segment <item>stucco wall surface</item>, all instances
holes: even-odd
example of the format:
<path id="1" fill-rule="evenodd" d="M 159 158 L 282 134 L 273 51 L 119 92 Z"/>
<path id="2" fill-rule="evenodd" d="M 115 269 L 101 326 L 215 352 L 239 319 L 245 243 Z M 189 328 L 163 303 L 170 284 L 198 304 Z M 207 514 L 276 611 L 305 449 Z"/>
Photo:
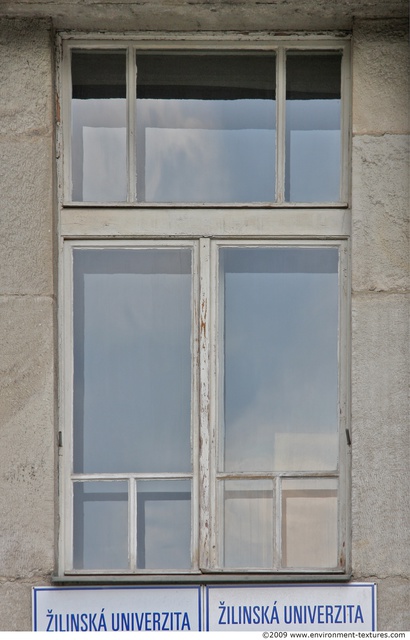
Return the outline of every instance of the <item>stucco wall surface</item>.
<path id="1" fill-rule="evenodd" d="M 352 251 L 352 430 L 353 434 L 352 503 L 353 568 L 355 580 L 375 580 L 378 584 L 378 629 L 410 630 L 409 550 L 410 541 L 408 452 L 410 448 L 408 391 L 409 385 L 409 76 L 407 27 L 403 22 L 377 21 L 357 23 L 353 36 Z"/>
<path id="2" fill-rule="evenodd" d="M 58 29 L 76 29 L 132 31 L 140 30 L 167 31 L 173 30 L 184 31 L 234 30 L 238 31 L 269 30 L 297 30 L 352 29 L 353 17 L 361 19 L 386 17 L 397 18 L 408 16 L 409 8 L 406 0 L 334 0 L 252 0 L 149 0 L 64 0 L 4 0 L 0 5 L 0 15 L 23 17 L 28 16 L 43 17 L 50 16 Z"/>
<path id="3" fill-rule="evenodd" d="M 49 21 L 17 21 L 0 18 L 0 353 L 0 630 L 26 630 L 31 628 L 31 586 L 48 580 L 54 568 L 55 482 L 54 448 L 55 404 L 55 364 L 54 359 L 55 327 L 53 185 L 53 70 Z"/>

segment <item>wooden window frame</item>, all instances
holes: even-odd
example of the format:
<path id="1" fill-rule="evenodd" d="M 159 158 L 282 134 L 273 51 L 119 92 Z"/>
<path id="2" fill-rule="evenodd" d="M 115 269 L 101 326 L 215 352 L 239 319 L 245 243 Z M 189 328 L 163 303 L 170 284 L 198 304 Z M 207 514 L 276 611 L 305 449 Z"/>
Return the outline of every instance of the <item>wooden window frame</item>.
<path id="1" fill-rule="evenodd" d="M 350 178 L 350 64 L 349 39 L 345 36 L 278 38 L 267 34 L 246 38 L 239 36 L 190 38 L 184 35 L 140 37 L 132 40 L 122 36 L 92 36 L 86 39 L 81 35 L 61 34 L 58 40 L 57 72 L 62 109 L 57 129 L 57 153 L 60 267 L 59 272 L 59 352 L 60 356 L 59 491 L 60 513 L 58 570 L 54 580 L 58 582 L 104 581 L 137 583 L 177 581 L 201 583 L 252 580 L 256 582 L 276 581 L 347 580 L 350 576 L 350 301 L 350 252 L 351 218 L 349 206 Z M 68 197 L 70 181 L 70 49 L 115 49 L 127 47 L 128 62 L 127 79 L 135 95 L 133 64 L 136 50 L 163 51 L 275 51 L 277 58 L 277 96 L 278 122 L 283 116 L 285 88 L 282 70 L 286 51 L 343 51 L 342 74 L 342 148 L 341 175 L 342 203 L 284 203 L 284 129 L 278 130 L 277 185 L 278 201 L 267 205 L 258 203 L 217 205 L 180 203 L 171 205 L 136 203 L 131 187 L 127 202 L 114 204 L 71 202 Z M 339 279 L 339 409 L 340 469 L 339 566 L 333 571 L 280 569 L 255 571 L 232 571 L 218 567 L 218 538 L 214 483 L 216 475 L 217 369 L 217 318 L 213 298 L 216 285 L 216 254 L 219 247 L 228 245 L 314 247 L 338 247 L 340 256 Z M 197 363 L 193 386 L 194 416 L 193 443 L 195 464 L 192 537 L 194 562 L 192 571 L 76 571 L 72 569 L 72 479 L 87 480 L 86 474 L 73 478 L 71 470 L 73 369 L 72 300 L 72 250 L 79 247 L 99 248 L 189 246 L 194 247 L 196 269 L 194 280 L 196 325 Z M 129 149 L 135 144 L 132 109 L 128 109 Z M 271 477 L 298 477 L 297 473 L 284 472 Z M 130 487 L 136 474 L 125 474 Z M 136 168 L 129 161 L 129 176 Z M 279 537 L 281 524 L 276 525 Z"/>

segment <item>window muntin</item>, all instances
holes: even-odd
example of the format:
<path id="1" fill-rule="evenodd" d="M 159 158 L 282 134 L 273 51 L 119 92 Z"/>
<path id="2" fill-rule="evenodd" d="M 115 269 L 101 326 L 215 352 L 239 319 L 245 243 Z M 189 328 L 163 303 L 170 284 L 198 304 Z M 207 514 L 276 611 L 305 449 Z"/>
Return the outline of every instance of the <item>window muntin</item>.
<path id="1" fill-rule="evenodd" d="M 131 47 L 114 50 L 70 50 L 73 82 L 72 95 L 72 145 L 68 184 L 69 201 L 96 202 L 232 204 L 251 203 L 279 204 L 294 203 L 335 203 L 347 201 L 343 162 L 346 136 L 341 98 L 343 51 L 322 49 L 311 53 L 283 46 L 267 52 L 247 51 L 220 53 L 213 51 L 186 52 L 178 50 L 142 52 Z"/>

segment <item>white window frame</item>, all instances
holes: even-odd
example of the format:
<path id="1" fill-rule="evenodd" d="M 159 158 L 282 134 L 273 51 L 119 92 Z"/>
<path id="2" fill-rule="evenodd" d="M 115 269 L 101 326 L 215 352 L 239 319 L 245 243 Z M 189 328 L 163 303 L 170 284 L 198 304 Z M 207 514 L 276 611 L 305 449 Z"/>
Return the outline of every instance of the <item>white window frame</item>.
<path id="1" fill-rule="evenodd" d="M 101 580 L 138 582 L 175 580 L 201 582 L 224 580 L 242 581 L 244 573 L 254 581 L 327 579 L 344 580 L 350 578 L 350 342 L 350 250 L 351 218 L 349 206 L 350 171 L 350 51 L 348 38 L 275 38 L 268 34 L 247 38 L 242 36 L 189 38 L 185 36 L 140 37 L 134 40 L 113 36 L 85 38 L 71 34 L 62 34 L 59 40 L 57 68 L 61 101 L 61 119 L 57 126 L 59 193 L 59 241 L 60 263 L 59 280 L 60 368 L 59 483 L 60 509 L 59 550 L 57 581 L 74 581 Z M 281 70 L 286 50 L 315 51 L 343 51 L 342 74 L 342 137 L 341 184 L 342 202 L 297 204 L 284 202 L 284 127 L 278 127 L 277 154 L 277 202 L 266 204 L 193 205 L 177 203 L 172 205 L 136 203 L 132 186 L 126 203 L 82 203 L 70 201 L 70 49 L 117 49 L 127 46 L 128 56 L 127 82 L 135 96 L 134 60 L 136 50 L 165 51 L 170 49 L 189 52 L 197 50 L 238 51 L 275 51 L 277 58 L 277 120 L 284 119 L 285 83 Z M 209 307 L 217 285 L 216 253 L 219 246 L 249 246 L 338 247 L 340 256 L 339 279 L 340 312 L 339 324 L 340 502 L 339 539 L 340 566 L 333 571 L 280 569 L 234 572 L 218 567 L 217 552 L 218 541 L 215 488 L 216 467 L 217 381 L 217 320 L 214 303 Z M 171 246 L 192 246 L 194 250 L 194 293 L 198 303 L 195 312 L 198 316 L 193 339 L 198 349 L 199 366 L 193 376 L 194 423 L 192 427 L 194 456 L 192 551 L 196 560 L 191 571 L 97 571 L 72 569 L 72 500 L 71 477 L 73 370 L 72 292 L 72 252 L 74 248 L 120 247 L 148 246 L 157 248 Z M 128 109 L 128 149 L 135 146 L 133 109 Z M 134 184 L 135 164 L 129 163 L 129 185 Z M 297 477 L 303 473 L 271 473 L 272 477 Z M 109 474 L 127 477 L 130 488 L 137 474 Z M 332 475 L 311 473 L 309 477 Z M 133 521 L 133 506 L 128 517 Z"/>
<path id="2" fill-rule="evenodd" d="M 121 206 L 144 207 L 148 204 L 136 202 L 136 134 L 134 101 L 130 98 L 136 95 L 136 55 L 138 51 L 155 53 L 167 51 L 188 52 L 228 52 L 232 53 L 257 52 L 270 52 L 276 54 L 276 106 L 277 126 L 276 163 L 276 201 L 267 203 L 267 206 L 278 207 L 324 206 L 324 202 L 294 203 L 285 201 L 285 112 L 286 106 L 285 61 L 287 51 L 312 52 L 339 52 L 343 53 L 341 74 L 342 80 L 341 88 L 342 102 L 341 119 L 340 200 L 336 202 L 327 202 L 326 206 L 342 207 L 347 206 L 349 199 L 349 146 L 348 141 L 350 105 L 350 51 L 349 42 L 346 38 L 298 39 L 269 38 L 266 42 L 264 38 L 236 41 L 211 38 L 202 41 L 177 38 L 165 40 L 159 39 L 140 39 L 133 41 L 118 38 L 114 39 L 86 40 L 66 37 L 62 39 L 61 54 L 61 79 L 65 88 L 62 98 L 63 122 L 62 126 L 64 158 L 62 181 L 63 186 L 61 197 L 64 204 L 85 205 L 71 199 L 71 137 L 70 133 L 71 113 L 71 49 L 94 50 L 115 50 L 124 49 L 127 58 L 126 69 L 127 95 L 127 148 L 128 188 L 127 201 L 117 204 Z M 90 205 L 111 206 L 101 202 L 87 202 L 85 206 Z M 229 203 L 223 207 L 236 205 Z M 208 205 L 193 205 L 197 207 Z M 148 205 L 155 206 L 155 202 Z"/>

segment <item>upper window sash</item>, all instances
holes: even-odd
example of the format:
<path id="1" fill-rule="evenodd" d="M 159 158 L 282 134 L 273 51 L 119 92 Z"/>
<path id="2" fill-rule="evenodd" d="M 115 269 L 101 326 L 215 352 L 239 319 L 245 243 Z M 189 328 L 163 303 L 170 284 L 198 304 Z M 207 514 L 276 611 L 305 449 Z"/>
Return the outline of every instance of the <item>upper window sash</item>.
<path id="1" fill-rule="evenodd" d="M 276 46 L 240 45 L 228 50 L 215 44 L 192 49 L 175 42 L 166 48 L 158 43 L 124 43 L 120 40 L 93 42 L 92 46 L 71 39 L 63 42 L 63 83 L 64 203 L 114 205 L 208 204 L 283 206 L 346 205 L 348 200 L 349 46 L 347 41 L 285 42 Z"/>

